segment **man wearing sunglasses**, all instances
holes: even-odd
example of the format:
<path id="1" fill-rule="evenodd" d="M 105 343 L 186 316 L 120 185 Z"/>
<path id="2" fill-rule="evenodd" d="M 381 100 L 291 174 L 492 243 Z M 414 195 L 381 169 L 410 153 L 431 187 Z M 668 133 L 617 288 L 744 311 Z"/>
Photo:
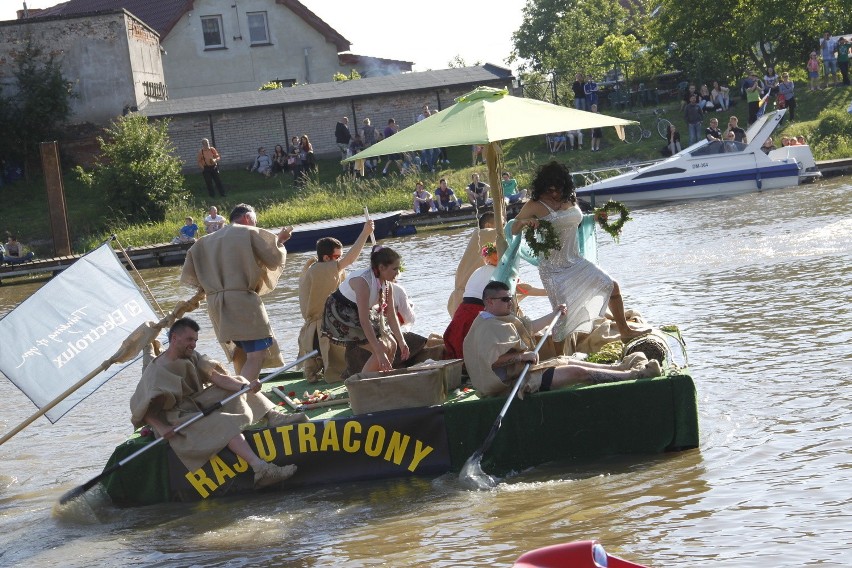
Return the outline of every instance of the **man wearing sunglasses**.
<path id="1" fill-rule="evenodd" d="M 556 357 L 540 363 L 535 348 L 535 334 L 545 328 L 559 312 L 564 316 L 568 310 L 564 304 L 545 316 L 535 320 L 515 315 L 514 302 L 508 286 L 502 282 L 492 281 L 485 288 L 482 297 L 485 307 L 473 323 L 463 343 L 465 366 L 474 386 L 479 393 L 486 396 L 496 396 L 508 392 L 519 377 L 527 363 L 532 365 L 520 394 L 551 390 L 579 383 L 599 383 L 659 376 L 661 372 L 660 364 L 654 360 L 650 361 L 641 353 L 631 354 L 620 363 L 612 365 L 596 364 L 565 357 Z"/>

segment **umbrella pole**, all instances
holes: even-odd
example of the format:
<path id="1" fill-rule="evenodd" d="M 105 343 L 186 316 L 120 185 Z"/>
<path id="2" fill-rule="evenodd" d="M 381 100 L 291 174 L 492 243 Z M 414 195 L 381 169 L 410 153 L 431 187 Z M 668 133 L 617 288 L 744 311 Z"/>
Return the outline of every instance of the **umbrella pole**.
<path id="1" fill-rule="evenodd" d="M 488 169 L 488 182 L 491 188 L 491 195 L 493 202 L 493 209 L 495 217 L 495 226 L 497 230 L 496 242 L 499 257 L 507 250 L 507 243 L 503 229 L 506 223 L 506 212 L 500 170 L 502 159 L 502 149 L 499 142 L 495 141 L 488 144 L 485 149 Z"/>

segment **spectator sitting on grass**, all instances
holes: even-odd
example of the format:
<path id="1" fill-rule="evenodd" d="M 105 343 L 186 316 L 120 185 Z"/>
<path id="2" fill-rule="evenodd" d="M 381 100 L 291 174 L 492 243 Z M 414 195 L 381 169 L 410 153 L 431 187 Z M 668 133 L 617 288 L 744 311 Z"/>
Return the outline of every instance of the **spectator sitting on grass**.
<path id="1" fill-rule="evenodd" d="M 204 219 L 205 230 L 208 234 L 220 229 L 227 223 L 224 217 L 218 214 L 218 209 L 214 206 L 209 207 L 208 215 Z"/>
<path id="2" fill-rule="evenodd" d="M 258 155 L 250 169 L 251 172 L 257 171 L 258 173 L 263 175 L 268 178 L 272 175 L 272 163 L 271 159 L 267 154 L 265 148 L 261 147 L 258 150 Z"/>
<path id="3" fill-rule="evenodd" d="M 192 217 L 185 217 L 185 225 L 181 227 L 179 235 L 173 239 L 172 244 L 191 243 L 195 243 L 198 226 L 194 221 Z"/>

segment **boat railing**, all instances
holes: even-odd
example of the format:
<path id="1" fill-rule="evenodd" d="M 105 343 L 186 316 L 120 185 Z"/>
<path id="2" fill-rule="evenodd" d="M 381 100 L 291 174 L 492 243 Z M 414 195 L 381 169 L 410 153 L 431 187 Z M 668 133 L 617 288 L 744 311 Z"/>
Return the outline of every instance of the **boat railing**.
<path id="1" fill-rule="evenodd" d="M 657 163 L 662 160 L 651 160 L 649 161 L 630 163 L 578 171 L 572 173 L 576 187 L 582 187 L 619 175 L 636 171 L 641 168 Z"/>

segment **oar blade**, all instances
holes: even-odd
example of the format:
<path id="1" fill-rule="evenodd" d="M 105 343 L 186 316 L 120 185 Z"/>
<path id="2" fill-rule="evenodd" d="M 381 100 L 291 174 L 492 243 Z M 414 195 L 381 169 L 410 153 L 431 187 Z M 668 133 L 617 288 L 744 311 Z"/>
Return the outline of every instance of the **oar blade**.
<path id="1" fill-rule="evenodd" d="M 98 476 L 77 487 L 67 492 L 60 497 L 59 502 L 61 505 L 65 505 L 70 501 L 75 500 L 97 484 L 100 480 L 102 476 Z"/>
<path id="2" fill-rule="evenodd" d="M 462 484 L 476 490 L 485 490 L 493 488 L 497 485 L 497 480 L 483 471 L 481 465 L 482 453 L 477 451 L 466 461 L 461 470 L 459 475 L 459 479 Z"/>

